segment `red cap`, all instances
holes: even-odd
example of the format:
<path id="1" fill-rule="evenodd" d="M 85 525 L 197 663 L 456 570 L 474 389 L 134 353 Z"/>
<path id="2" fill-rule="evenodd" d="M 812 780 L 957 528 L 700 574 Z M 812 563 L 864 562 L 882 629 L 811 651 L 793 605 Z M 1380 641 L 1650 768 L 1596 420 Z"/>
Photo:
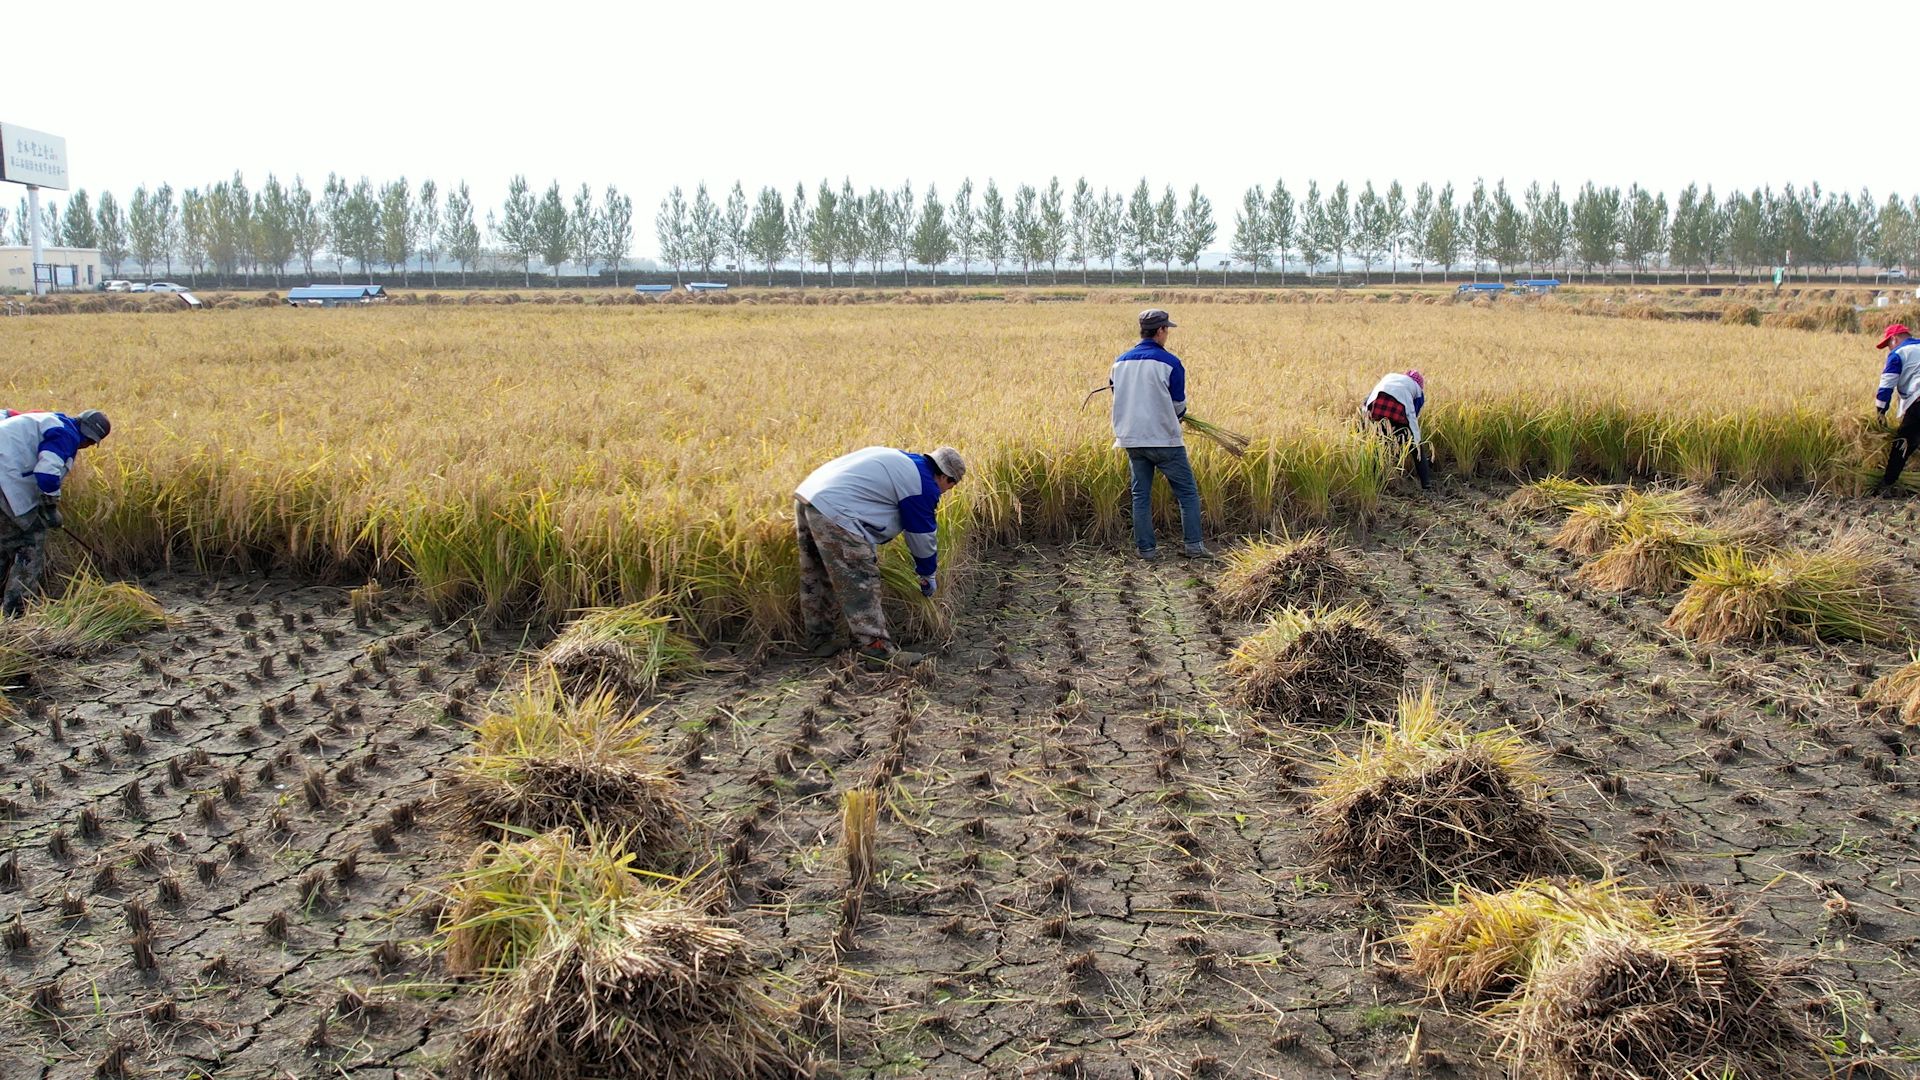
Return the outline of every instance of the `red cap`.
<path id="1" fill-rule="evenodd" d="M 1887 348 L 1896 336 L 1905 335 L 1911 335 L 1912 331 L 1904 324 L 1896 323 L 1887 327 L 1877 347 L 1882 349 Z"/>
<path id="2" fill-rule="evenodd" d="M 1418 370 L 1409 370 L 1405 374 L 1420 387 L 1424 390 L 1424 378 L 1422 373 Z"/>

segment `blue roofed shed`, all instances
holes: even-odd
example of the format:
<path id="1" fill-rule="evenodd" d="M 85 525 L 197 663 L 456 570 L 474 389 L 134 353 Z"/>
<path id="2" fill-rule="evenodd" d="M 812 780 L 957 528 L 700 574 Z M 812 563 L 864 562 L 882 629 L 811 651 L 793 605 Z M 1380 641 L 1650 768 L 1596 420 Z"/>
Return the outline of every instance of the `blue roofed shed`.
<path id="1" fill-rule="evenodd" d="M 388 299 L 382 286 L 375 284 L 360 285 L 308 286 L 291 288 L 286 298 L 288 304 L 294 306 L 313 306 L 330 307 L 351 304 L 365 304 Z"/>

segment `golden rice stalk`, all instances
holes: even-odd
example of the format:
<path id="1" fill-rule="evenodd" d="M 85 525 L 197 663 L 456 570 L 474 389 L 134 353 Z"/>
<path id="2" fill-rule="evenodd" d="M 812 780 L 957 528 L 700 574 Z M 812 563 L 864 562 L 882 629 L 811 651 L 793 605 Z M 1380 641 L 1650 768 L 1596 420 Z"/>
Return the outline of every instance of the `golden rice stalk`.
<path id="1" fill-rule="evenodd" d="M 1910 662 L 1872 682 L 1865 690 L 1862 699 L 1869 703 L 1892 708 L 1903 724 L 1920 726 L 1920 656 L 1916 656 Z"/>
<path id="2" fill-rule="evenodd" d="M 439 926 L 447 966 L 454 974 L 475 974 L 514 967 L 542 947 L 551 928 L 562 920 L 602 918 L 641 890 L 642 881 L 632 870 L 632 858 L 620 838 L 592 831 L 580 833 L 563 828 L 519 839 L 486 842 L 476 849 L 464 870 L 451 876 L 444 891 L 445 905 Z"/>
<path id="3" fill-rule="evenodd" d="M 1314 605 L 1334 601 L 1352 589 L 1355 571 L 1347 555 L 1332 546 L 1326 532 L 1315 531 L 1297 539 L 1273 542 L 1253 541 L 1228 552 L 1212 597 L 1222 614 L 1232 618 L 1254 617 L 1273 607 L 1288 605 Z"/>
<path id="4" fill-rule="evenodd" d="M 1370 620 L 1361 608 L 1350 606 L 1338 608 L 1286 608 L 1275 614 L 1266 628 L 1244 640 L 1225 663 L 1224 670 L 1239 681 L 1238 699 L 1254 711 L 1288 719 L 1340 719 L 1349 716 L 1374 717 L 1390 715 L 1405 677 L 1406 656 L 1394 639 Z"/>
<path id="5" fill-rule="evenodd" d="M 1552 476 L 1523 485 L 1510 494 L 1500 507 L 1501 512 L 1508 517 L 1536 516 L 1564 511 L 1583 504 L 1617 497 L 1625 488 L 1621 484 L 1593 484 L 1557 476 Z"/>
<path id="6" fill-rule="evenodd" d="M 1619 498 L 1582 503 L 1572 508 L 1564 525 L 1551 541 L 1555 546 L 1581 556 L 1597 555 L 1633 530 L 1657 523 L 1676 524 L 1696 520 L 1701 510 L 1698 494 L 1691 489 L 1652 492 L 1627 489 Z"/>
<path id="7" fill-rule="evenodd" d="M 1786 551 L 1762 559 L 1736 548 L 1713 548 L 1704 553 L 1691 583 L 1665 623 L 1669 629 L 1702 643 L 1783 639 L 1880 641 L 1895 636 L 1907 625 L 1915 591 L 1902 564 L 1875 549 L 1865 536 L 1855 533 L 1841 536 L 1821 551 Z"/>
<path id="8" fill-rule="evenodd" d="M 498 709 L 475 722 L 472 748 L 456 765 L 444 796 L 456 816 L 483 834 L 519 831 L 541 832 L 567 826 L 589 826 L 622 838 L 639 864 L 649 869 L 678 869 L 689 852 L 692 820 L 680 800 L 677 784 L 655 758 L 647 714 L 627 715 L 607 689 L 576 699 L 551 682 L 530 680 Z"/>
<path id="9" fill-rule="evenodd" d="M 699 671 L 702 666 L 696 645 L 673 629 L 674 617 L 659 613 L 657 602 L 583 611 L 539 657 L 559 675 L 563 686 L 575 694 L 588 694 L 603 688 L 636 698 L 652 695 L 664 679 Z"/>
<path id="10" fill-rule="evenodd" d="M 1566 846 L 1556 837 L 1538 757 L 1509 731 L 1474 732 L 1440 711 L 1430 686 L 1401 697 L 1395 722 L 1375 724 L 1362 746 L 1353 754 L 1337 751 L 1318 777 L 1311 816 L 1317 828 L 1313 844 L 1318 859 L 1334 873 L 1379 889 L 1432 888 L 1447 882 L 1498 884 L 1566 866 Z"/>
<path id="11" fill-rule="evenodd" d="M 842 798 L 843 847 L 849 874 L 843 905 L 843 927 L 849 931 L 858 926 L 865 894 L 873 880 L 880 795 L 876 790 L 864 787 L 847 790 Z"/>

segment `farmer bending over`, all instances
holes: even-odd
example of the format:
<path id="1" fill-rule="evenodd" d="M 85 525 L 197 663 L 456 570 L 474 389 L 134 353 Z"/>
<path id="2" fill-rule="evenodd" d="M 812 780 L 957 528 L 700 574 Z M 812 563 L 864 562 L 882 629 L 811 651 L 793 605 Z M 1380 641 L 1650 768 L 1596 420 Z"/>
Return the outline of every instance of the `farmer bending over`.
<path id="1" fill-rule="evenodd" d="M 0 597 L 0 612 L 10 619 L 24 614 L 26 594 L 36 590 L 44 567 L 47 530 L 63 526 L 59 505 L 64 480 L 79 450 L 99 443 L 111 432 L 107 415 L 92 409 L 72 417 L 56 412 L 22 412 L 0 420 L 0 494 L 4 495 L 6 512 L 0 520 L 0 564 L 6 574 L 5 594 Z"/>
<path id="2" fill-rule="evenodd" d="M 1920 436 L 1920 410 L 1912 407 L 1920 394 L 1920 342 L 1904 324 L 1897 323 L 1887 327 L 1877 347 L 1889 350 L 1876 395 L 1878 416 L 1883 422 L 1893 398 L 1897 395 L 1899 404 L 1896 413 L 1899 423 L 1894 435 L 1883 475 L 1875 490 L 1876 495 L 1889 497 L 1896 494 L 1899 477 Z"/>
<path id="3" fill-rule="evenodd" d="M 835 459 L 814 470 L 796 489 L 795 523 L 799 549 L 801 608 L 810 651 L 820 657 L 832 656 L 844 646 L 834 638 L 838 616 L 843 613 L 861 660 L 872 667 L 909 666 L 925 658 L 922 654 L 899 650 L 890 637 L 881 604 L 878 546 L 904 532 L 924 596 L 933 596 L 936 588 L 937 548 L 935 511 L 940 498 L 964 477 L 965 464 L 956 448 L 942 447 L 924 455 L 883 447 L 869 447 Z"/>
<path id="4" fill-rule="evenodd" d="M 1422 490 L 1433 491 L 1429 453 L 1424 443 L 1419 417 L 1425 403 L 1424 378 L 1419 370 L 1411 370 L 1405 373 L 1390 373 L 1382 377 L 1369 394 L 1361 409 L 1364 417 L 1381 428 L 1388 438 L 1397 444 L 1412 446 L 1416 471 Z"/>
<path id="5" fill-rule="evenodd" d="M 1150 562 L 1160 558 L 1151 513 L 1152 482 L 1156 471 L 1165 476 L 1179 506 L 1183 536 L 1183 557 L 1210 561 L 1215 556 L 1204 544 L 1197 486 L 1186 449 L 1181 421 L 1187 409 L 1184 367 L 1178 357 L 1166 349 L 1170 329 L 1177 327 L 1165 310 L 1151 308 L 1139 314 L 1140 342 L 1114 361 L 1109 381 L 1113 391 L 1111 420 L 1117 448 L 1125 449 L 1130 463 L 1133 535 L 1138 557 Z"/>

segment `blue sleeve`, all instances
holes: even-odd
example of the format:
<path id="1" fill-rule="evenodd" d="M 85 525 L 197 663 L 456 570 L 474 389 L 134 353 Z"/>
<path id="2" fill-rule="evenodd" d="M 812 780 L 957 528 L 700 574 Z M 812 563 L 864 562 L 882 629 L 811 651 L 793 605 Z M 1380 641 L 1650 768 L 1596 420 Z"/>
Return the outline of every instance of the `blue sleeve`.
<path id="1" fill-rule="evenodd" d="M 1184 414 L 1184 407 L 1186 399 L 1186 385 L 1184 365 L 1175 357 L 1171 362 L 1171 370 L 1168 387 L 1169 393 L 1178 413 Z"/>
<path id="2" fill-rule="evenodd" d="M 60 491 L 67 463 L 72 461 L 79 448 L 79 440 L 75 432 L 63 425 L 53 427 L 45 431 L 39 447 L 39 453 L 34 474 L 36 482 L 43 493 L 55 493 Z"/>
<path id="3" fill-rule="evenodd" d="M 1413 403 L 1413 411 L 1417 416 L 1423 407 L 1425 399 L 1423 391 L 1416 393 L 1415 399 Z"/>
<path id="4" fill-rule="evenodd" d="M 1884 408 L 1890 404 L 1893 391 L 1903 373 L 1903 360 L 1900 349 L 1889 350 L 1888 358 L 1879 382 L 1879 387 L 1876 393 L 1876 401 Z"/>
<path id="5" fill-rule="evenodd" d="M 937 525 L 935 513 L 941 493 L 931 475 L 922 467 L 922 491 L 898 502 L 904 536 L 918 575 L 925 576 L 935 574 L 937 567 Z"/>

